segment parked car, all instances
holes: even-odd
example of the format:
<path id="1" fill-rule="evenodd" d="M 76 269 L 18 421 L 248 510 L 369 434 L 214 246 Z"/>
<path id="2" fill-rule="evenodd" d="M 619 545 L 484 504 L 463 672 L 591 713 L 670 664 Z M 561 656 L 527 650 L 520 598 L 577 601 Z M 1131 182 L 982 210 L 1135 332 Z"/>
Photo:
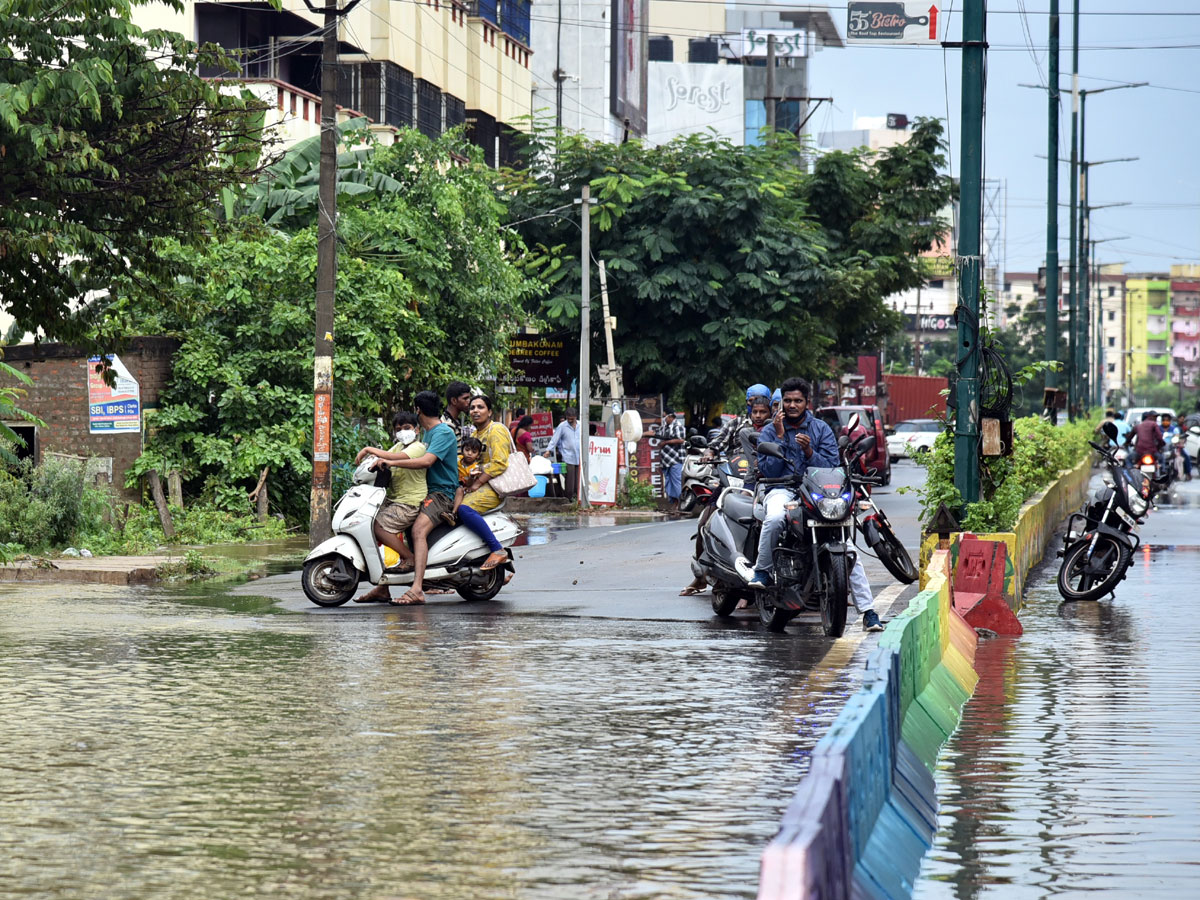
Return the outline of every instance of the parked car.
<path id="1" fill-rule="evenodd" d="M 824 407 L 815 411 L 815 415 L 830 425 L 836 436 L 841 436 L 852 414 L 857 413 L 864 428 L 875 437 L 876 447 L 863 459 L 868 469 L 874 469 L 882 478 L 884 486 L 890 483 L 892 474 L 890 456 L 885 438 L 882 417 L 875 406 L 847 405 Z"/>
<path id="2" fill-rule="evenodd" d="M 894 433 L 888 436 L 887 443 L 889 454 L 895 458 L 911 457 L 930 451 L 938 435 L 944 428 L 944 424 L 937 419 L 914 419 L 901 422 L 896 425 Z"/>

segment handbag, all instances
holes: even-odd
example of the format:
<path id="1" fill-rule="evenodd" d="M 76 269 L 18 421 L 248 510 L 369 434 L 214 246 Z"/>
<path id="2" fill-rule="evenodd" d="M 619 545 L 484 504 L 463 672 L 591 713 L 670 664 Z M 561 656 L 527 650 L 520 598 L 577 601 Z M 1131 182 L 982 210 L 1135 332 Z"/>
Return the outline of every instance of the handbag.
<path id="1" fill-rule="evenodd" d="M 510 453 L 505 471 L 498 476 L 491 478 L 488 483 L 501 497 L 522 492 L 528 490 L 536 484 L 536 479 L 530 467 L 529 462 L 516 446 L 511 433 L 509 433 L 510 443 Z"/>

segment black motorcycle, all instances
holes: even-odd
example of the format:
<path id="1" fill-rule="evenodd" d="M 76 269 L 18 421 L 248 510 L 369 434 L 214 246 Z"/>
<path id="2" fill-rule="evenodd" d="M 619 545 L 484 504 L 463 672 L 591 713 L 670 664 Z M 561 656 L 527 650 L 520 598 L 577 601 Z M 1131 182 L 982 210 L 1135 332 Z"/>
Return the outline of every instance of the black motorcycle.
<path id="1" fill-rule="evenodd" d="M 755 511 L 756 497 L 749 491 L 730 488 L 720 495 L 714 515 L 701 527 L 692 571 L 713 583 L 713 610 L 718 616 L 730 616 L 743 596 L 756 598 L 761 621 L 772 631 L 782 632 L 790 620 L 804 611 L 820 611 L 823 629 L 829 637 L 842 636 L 846 622 L 850 574 L 854 563 L 852 503 L 855 491 L 845 468 L 809 468 L 801 475 L 756 479 L 757 490 L 785 484 L 793 496 L 786 513 L 786 526 L 773 555 L 775 578 L 772 586 L 752 593 L 737 565 L 740 556 L 744 561 L 756 559 L 762 523 Z M 759 443 L 757 454 L 784 460 L 781 448 L 774 443 Z"/>
<path id="2" fill-rule="evenodd" d="M 1144 474 L 1120 464 L 1115 449 L 1092 442 L 1091 446 L 1101 455 L 1108 469 L 1104 487 L 1100 488 L 1082 510 L 1069 518 L 1064 546 L 1059 552 L 1062 560 L 1057 578 L 1058 590 L 1065 600 L 1076 601 L 1096 600 L 1113 591 L 1124 576 L 1141 541 L 1134 529 L 1143 522 L 1149 508 Z M 1118 430 L 1110 423 L 1104 423 L 1103 430 L 1114 441 Z"/>

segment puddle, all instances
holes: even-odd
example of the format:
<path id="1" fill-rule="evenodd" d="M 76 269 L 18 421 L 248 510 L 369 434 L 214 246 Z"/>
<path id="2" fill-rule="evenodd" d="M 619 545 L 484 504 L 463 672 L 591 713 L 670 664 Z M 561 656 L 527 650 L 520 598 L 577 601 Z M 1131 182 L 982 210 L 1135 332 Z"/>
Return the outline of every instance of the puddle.
<path id="1" fill-rule="evenodd" d="M 542 545 L 552 542 L 558 533 L 589 528 L 610 528 L 618 526 L 641 524 L 661 521 L 661 518 L 653 515 L 560 515 L 544 513 L 514 514 L 510 517 L 522 528 L 523 533 L 518 537 L 513 546 L 533 546 Z"/>

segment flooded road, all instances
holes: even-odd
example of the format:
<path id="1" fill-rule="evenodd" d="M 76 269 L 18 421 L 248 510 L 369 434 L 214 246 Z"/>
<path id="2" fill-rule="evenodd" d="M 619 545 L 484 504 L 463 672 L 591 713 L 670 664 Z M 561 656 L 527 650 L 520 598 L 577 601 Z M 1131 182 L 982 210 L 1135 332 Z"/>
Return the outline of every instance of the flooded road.
<path id="1" fill-rule="evenodd" d="M 1063 605 L 1053 582 L 1058 562 L 1052 558 L 1035 576 L 1021 618 L 1026 632 L 1021 639 L 980 641 L 976 662 L 982 678 L 938 766 L 940 829 L 915 892 L 916 898 L 1030 898 L 1083 895 L 1193 897 L 1200 870 L 1200 771 L 1198 767 L 1200 624 L 1192 602 L 1200 589 L 1200 484 L 1182 484 L 1178 505 L 1157 509 L 1141 531 L 1144 545 L 1114 599 Z"/>
<path id="2" fill-rule="evenodd" d="M 0 897 L 217 898 L 251 896 L 318 898 L 718 898 L 754 896 L 759 854 L 805 769 L 812 745 L 858 683 L 869 644 L 858 631 L 832 643 L 811 628 L 780 637 L 751 624 L 463 613 L 464 604 L 400 610 L 352 608 L 309 615 L 281 610 L 246 584 L 237 595 L 220 586 L 147 589 L 0 587 Z"/>

